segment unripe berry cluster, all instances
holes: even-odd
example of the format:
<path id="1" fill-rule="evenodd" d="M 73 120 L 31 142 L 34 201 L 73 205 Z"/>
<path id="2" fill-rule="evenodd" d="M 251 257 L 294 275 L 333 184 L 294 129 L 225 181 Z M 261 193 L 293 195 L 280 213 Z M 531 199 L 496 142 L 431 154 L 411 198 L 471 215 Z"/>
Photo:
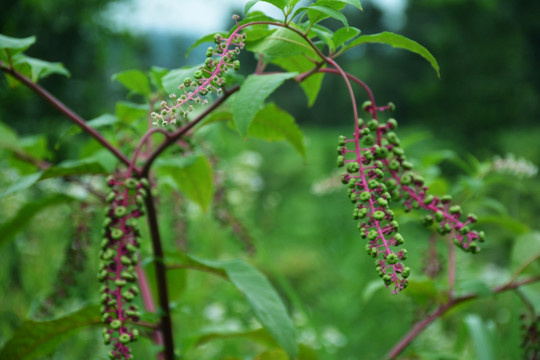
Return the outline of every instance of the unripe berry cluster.
<path id="1" fill-rule="evenodd" d="M 367 239 L 366 249 L 367 253 L 377 259 L 375 263 L 377 272 L 387 286 L 394 285 L 393 293 L 397 293 L 406 287 L 410 270 L 401 263 L 407 256 L 407 250 L 392 251 L 391 247 L 400 246 L 404 241 L 402 236 L 398 232 L 399 226 L 389 205 L 391 201 L 401 202 L 407 211 L 414 209 L 426 210 L 430 213 L 423 217 L 422 223 L 429 226 L 436 222 L 438 231 L 443 235 L 450 234 L 457 246 L 474 254 L 479 251 L 478 242 L 484 242 L 484 233 L 472 230 L 471 226 L 476 220 L 475 215 L 469 214 L 464 221 L 459 220 L 462 214 L 460 206 L 450 204 L 451 199 L 449 195 L 438 197 L 427 194 L 427 188 L 422 177 L 413 171 L 413 164 L 408 161 L 400 144 L 400 140 L 394 131 L 397 127 L 397 121 L 391 117 L 385 124 L 380 124 L 376 117 L 377 111 L 395 109 L 393 104 L 379 108 L 374 107 L 370 102 L 366 102 L 363 107 L 365 111 L 372 114 L 373 118 L 366 122 L 358 118 L 357 126 L 352 138 L 339 137 L 337 165 L 346 168 L 347 173 L 342 176 L 342 182 L 348 186 L 348 195 L 354 204 L 353 218 L 360 221 L 358 227 L 362 237 Z M 354 150 L 347 147 L 350 143 L 354 144 Z"/>
<path id="2" fill-rule="evenodd" d="M 407 279 L 411 270 L 400 261 L 407 259 L 407 252 L 404 248 L 396 252 L 392 248 L 400 246 L 405 242 L 402 236 L 399 232 L 399 224 L 394 218 L 394 212 L 388 207 L 392 197 L 384 183 L 383 163 L 379 159 L 383 157 L 379 147 L 375 147 L 369 128 L 362 125 L 361 130 L 357 131 L 351 140 L 341 135 L 338 141 L 338 166 L 346 167 L 347 173 L 342 176 L 342 182 L 348 186 L 348 195 L 354 205 L 353 214 L 353 220 L 359 220 L 358 227 L 362 238 L 367 239 L 366 250 L 369 255 L 376 259 L 375 264 L 377 273 L 382 279 L 387 287 L 393 285 L 393 293 L 397 293 L 407 286 Z M 347 144 L 354 143 L 354 149 L 348 149 Z"/>
<path id="3" fill-rule="evenodd" d="M 244 47 L 246 35 L 236 31 L 226 38 L 219 34 L 215 34 L 214 39 L 217 46 L 208 48 L 206 54 L 207 57 L 203 65 L 199 66 L 198 70 L 193 74 L 194 79 L 188 78 L 181 84 L 177 87 L 183 93 L 179 96 L 173 93 L 168 96 L 174 103 L 170 104 L 162 100 L 160 112 L 152 112 L 153 126 L 165 126 L 169 124 L 176 124 L 179 119 L 186 119 L 194 109 L 194 104 L 207 104 L 208 100 L 205 96 L 211 93 L 221 94 L 224 85 L 226 81 L 224 75 L 229 69 L 238 70 L 240 66 L 240 62 L 236 57 Z"/>
<path id="4" fill-rule="evenodd" d="M 143 215 L 143 209 L 144 199 L 147 195 L 148 183 L 146 179 L 139 180 L 132 178 L 120 180 L 111 177 L 107 179 L 107 184 L 111 190 L 107 197 L 108 204 L 105 214 L 103 237 L 101 244 L 101 259 L 98 276 L 99 281 L 103 284 L 101 288 L 101 308 L 102 320 L 106 325 L 103 334 L 105 344 L 112 344 L 112 349 L 109 353 L 110 359 L 128 359 L 132 358 L 128 344 L 138 338 L 138 330 L 128 328 L 127 323 L 138 321 L 140 316 L 137 306 L 131 303 L 139 291 L 134 283 L 138 280 L 135 268 L 137 261 L 137 251 L 140 245 L 140 230 L 136 219 Z"/>

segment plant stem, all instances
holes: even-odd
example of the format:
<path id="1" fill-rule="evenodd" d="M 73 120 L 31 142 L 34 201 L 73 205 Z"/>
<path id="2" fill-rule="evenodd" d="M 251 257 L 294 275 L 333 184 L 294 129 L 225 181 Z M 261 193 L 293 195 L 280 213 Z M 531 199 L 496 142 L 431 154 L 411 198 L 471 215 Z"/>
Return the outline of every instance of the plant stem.
<path id="1" fill-rule="evenodd" d="M 414 339 L 434 321 L 446 313 L 450 309 L 462 303 L 478 298 L 479 294 L 470 294 L 454 298 L 450 298 L 446 303 L 441 305 L 433 312 L 415 324 L 403 338 L 391 349 L 386 358 L 387 359 L 393 359 L 401 353 Z M 497 294 L 509 290 L 517 289 L 521 286 L 539 281 L 540 281 L 540 276 L 536 276 L 517 282 L 512 281 L 512 280 L 505 284 L 492 289 L 492 293 Z"/>
<path id="2" fill-rule="evenodd" d="M 99 133 L 88 125 L 83 118 L 82 118 L 71 109 L 42 87 L 14 69 L 6 66 L 0 61 L 0 70 L 5 72 L 14 77 L 26 86 L 43 98 L 70 120 L 94 138 L 100 143 L 122 162 L 127 165 L 130 165 L 130 160 L 109 142 Z"/>
<path id="3" fill-rule="evenodd" d="M 145 199 L 145 203 L 147 211 L 147 216 L 152 243 L 154 258 L 155 274 L 157 282 L 158 301 L 161 312 L 161 318 L 159 326 L 163 337 L 164 353 L 165 360 L 174 360 L 174 344 L 172 324 L 169 302 L 166 274 L 166 268 L 164 262 L 164 255 L 159 231 L 156 211 L 153 198 L 150 192 Z"/>

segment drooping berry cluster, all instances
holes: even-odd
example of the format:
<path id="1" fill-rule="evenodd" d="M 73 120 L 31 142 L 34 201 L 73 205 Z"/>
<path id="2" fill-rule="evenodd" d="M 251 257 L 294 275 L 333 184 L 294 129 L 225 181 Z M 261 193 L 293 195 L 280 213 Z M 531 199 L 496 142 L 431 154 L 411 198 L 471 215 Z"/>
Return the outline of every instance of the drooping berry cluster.
<path id="1" fill-rule="evenodd" d="M 226 81 L 223 74 L 231 69 L 238 70 L 240 66 L 240 61 L 235 58 L 245 46 L 246 34 L 239 34 L 238 29 L 225 39 L 221 34 L 217 34 L 213 37 L 217 46 L 208 48 L 206 54 L 207 57 L 205 61 L 193 75 L 194 79 L 188 78 L 183 81 L 177 88 L 183 92 L 179 97 L 173 93 L 168 96 L 174 103 L 170 104 L 165 101 L 161 101 L 161 109 L 160 113 L 154 112 L 151 114 L 154 126 L 163 126 L 176 123 L 180 117 L 183 119 L 187 118 L 194 109 L 194 104 L 208 104 L 207 95 L 213 92 L 220 94 Z"/>
<path id="2" fill-rule="evenodd" d="M 134 284 L 137 280 L 135 269 L 137 262 L 137 251 L 140 245 L 140 231 L 138 227 L 137 218 L 143 215 L 143 204 L 148 188 L 148 183 L 146 179 L 138 180 L 131 178 L 120 180 L 111 177 L 106 181 L 111 190 L 107 198 L 109 205 L 106 210 L 104 223 L 103 238 L 101 245 L 101 260 L 98 278 L 102 284 L 101 293 L 101 307 L 102 321 L 108 326 L 103 330 L 104 342 L 113 346 L 109 354 L 110 359 L 128 359 L 132 358 L 128 344 L 138 338 L 138 330 L 128 328 L 128 323 L 138 321 L 139 315 L 137 306 L 131 303 L 140 290 Z"/>
<path id="3" fill-rule="evenodd" d="M 486 235 L 481 231 L 475 231 L 470 228 L 476 221 L 476 216 L 472 214 L 467 215 L 466 219 L 462 222 L 461 217 L 463 212 L 460 206 L 451 204 L 452 197 L 448 195 L 439 197 L 428 194 L 428 187 L 424 185 L 424 178 L 413 171 L 413 164 L 407 160 L 403 150 L 400 146 L 400 140 L 394 131 L 397 127 L 397 120 L 389 119 L 386 125 L 381 125 L 375 118 L 366 124 L 374 135 L 375 149 L 383 155 L 380 159 L 384 165 L 386 176 L 385 183 L 392 195 L 393 200 L 402 202 L 407 212 L 413 209 L 421 209 L 430 212 L 421 219 L 424 225 L 431 226 L 435 221 L 438 225 L 436 230 L 442 235 L 451 235 L 455 244 L 467 252 L 477 253 L 480 249 L 478 243 L 484 241 Z M 374 110 L 369 101 L 363 105 L 365 110 L 373 114 Z"/>
<path id="4" fill-rule="evenodd" d="M 379 109 L 367 101 L 362 108 L 374 117 L 366 122 L 358 118 L 357 127 L 352 138 L 339 137 L 337 165 L 346 168 L 347 173 L 342 176 L 342 182 L 349 187 L 348 194 L 354 204 L 353 218 L 360 221 L 358 225 L 362 237 L 368 240 L 366 247 L 368 254 L 376 258 L 376 270 L 387 286 L 394 285 L 393 293 L 397 293 L 406 287 L 410 270 L 401 263 L 407 256 L 407 250 L 393 251 L 391 247 L 400 246 L 404 241 L 402 235 L 398 233 L 399 226 L 389 205 L 390 201 L 401 202 L 407 211 L 414 209 L 422 209 L 430 212 L 421 220 L 427 227 L 437 221 L 438 231 L 443 235 L 450 234 L 457 245 L 466 251 L 474 253 L 479 251 L 478 242 L 484 242 L 484 233 L 472 230 L 471 225 L 476 222 L 476 217 L 470 213 L 464 221 L 459 220 L 462 214 L 461 206 L 450 204 L 451 199 L 449 195 L 438 197 L 428 194 L 423 178 L 412 170 L 414 165 L 407 160 L 404 151 L 400 146 L 400 140 L 394 131 L 397 127 L 397 121 L 392 118 L 382 125 L 377 119 L 377 111 L 394 109 L 393 103 Z M 347 147 L 350 143 L 354 144 L 354 150 Z"/>
<path id="5" fill-rule="evenodd" d="M 407 286 L 407 279 L 411 270 L 400 261 L 407 259 L 407 252 L 404 248 L 396 252 L 392 248 L 402 245 L 404 241 L 402 235 L 398 233 L 399 225 L 389 207 L 391 196 L 384 182 L 383 164 L 379 159 L 384 158 L 387 154 L 374 144 L 374 139 L 370 134 L 370 129 L 359 119 L 359 130 L 355 132 L 354 138 L 348 139 L 341 135 L 338 141 L 338 166 L 345 166 L 347 171 L 342 177 L 342 182 L 348 185 L 348 194 L 351 200 L 355 205 L 353 211 L 353 218 L 361 221 L 357 224 L 362 237 L 367 239 L 366 250 L 369 255 L 377 259 L 375 263 L 377 272 L 387 287 L 393 284 L 393 293 L 397 293 Z M 348 149 L 347 144 L 354 143 L 354 149 Z"/>

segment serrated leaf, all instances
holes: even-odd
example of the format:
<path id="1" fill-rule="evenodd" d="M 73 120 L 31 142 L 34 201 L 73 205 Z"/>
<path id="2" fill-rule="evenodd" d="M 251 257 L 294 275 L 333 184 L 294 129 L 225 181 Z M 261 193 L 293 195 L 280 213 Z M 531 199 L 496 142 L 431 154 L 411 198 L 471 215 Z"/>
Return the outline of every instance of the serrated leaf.
<path id="1" fill-rule="evenodd" d="M 168 176 L 172 179 L 178 190 L 184 194 L 192 201 L 196 203 L 206 212 L 212 201 L 214 190 L 212 169 L 210 163 L 206 157 L 202 155 L 194 155 L 188 157 L 180 158 L 162 159 L 156 162 L 156 170 L 163 176 Z"/>
<path id="2" fill-rule="evenodd" d="M 294 72 L 303 73 L 313 68 L 313 63 L 304 56 L 300 55 L 283 58 L 273 59 L 271 62 L 279 66 L 289 72 Z M 324 77 L 324 73 L 317 73 L 319 74 L 314 74 L 301 82 L 300 84 L 308 100 L 308 107 L 313 106 L 319 94 Z"/>
<path id="3" fill-rule="evenodd" d="M 63 194 L 54 194 L 35 200 L 29 202 L 22 206 L 15 215 L 4 222 L 0 226 L 0 234 L 3 234 L 0 238 L 0 246 L 4 245 L 15 238 L 15 235 L 19 232 L 24 230 L 26 226 L 36 214 L 48 207 L 75 200 L 71 197 Z"/>
<path id="4" fill-rule="evenodd" d="M 260 53 L 264 55 L 266 59 L 286 57 L 302 54 L 309 56 L 312 58 L 319 59 L 319 57 L 310 45 L 300 35 L 289 29 L 285 28 L 279 28 L 269 36 L 258 42 L 252 45 L 247 49 L 250 51 Z"/>
<path id="5" fill-rule="evenodd" d="M 432 54 L 424 47 L 417 42 L 400 35 L 390 32 L 383 32 L 376 34 L 359 36 L 359 37 L 347 45 L 340 53 L 348 50 L 356 46 L 368 43 L 380 43 L 389 45 L 396 48 L 401 48 L 410 51 L 419 55 L 428 61 L 436 72 L 438 77 L 440 78 L 440 72 L 438 63 Z"/>
<path id="6" fill-rule="evenodd" d="M 139 70 L 126 70 L 112 75 L 111 80 L 120 82 L 125 88 L 138 94 L 149 97 L 152 93 L 151 89 L 150 82 L 146 74 Z"/>
<path id="7" fill-rule="evenodd" d="M 36 37 L 32 36 L 24 38 L 15 38 L 0 34 L 0 50 L 8 50 L 11 57 L 25 50 L 31 46 L 36 41 Z M 7 61 L 7 59 L 5 56 L 5 51 L 0 51 L 1 56 L 0 60 Z"/>
<path id="8" fill-rule="evenodd" d="M 55 349 L 57 345 L 75 330 L 86 327 L 101 325 L 99 306 L 89 306 L 78 311 L 55 320 L 39 322 L 41 321 L 25 320 L 8 341 L 4 345 L 0 352 L 0 359 L 31 360 L 46 355 Z"/>
<path id="9" fill-rule="evenodd" d="M 285 140 L 289 142 L 305 160 L 306 152 L 303 135 L 296 123 L 294 117 L 285 111 L 279 108 L 275 104 L 271 103 L 267 105 L 257 113 L 247 133 L 248 136 L 263 139 L 267 141 L 280 141 Z"/>
<path id="10" fill-rule="evenodd" d="M 297 73 L 276 73 L 278 74 L 260 75 L 250 75 L 243 84 L 240 89 L 235 98 L 232 106 L 234 123 L 241 136 L 245 136 L 255 116 L 260 109 L 266 98 L 278 88 L 284 81 L 297 75 Z"/>
<path id="11" fill-rule="evenodd" d="M 354 27 L 343 27 L 339 29 L 333 34 L 333 41 L 336 48 L 342 45 L 348 41 L 359 35 L 362 31 Z"/>
<path id="12" fill-rule="evenodd" d="M 306 8 L 311 25 L 321 21 L 326 18 L 330 17 L 338 20 L 342 22 L 345 26 L 349 26 L 348 22 L 345 16 L 339 11 L 327 6 L 317 5 L 310 5 L 307 9 Z"/>
<path id="13" fill-rule="evenodd" d="M 246 3 L 246 4 L 244 8 L 244 15 L 247 15 L 249 11 L 254 5 L 260 1 L 268 3 L 273 5 L 277 7 L 282 10 L 284 10 L 287 5 L 287 0 L 251 0 Z"/>
<path id="14" fill-rule="evenodd" d="M 217 261 L 205 260 L 190 256 L 191 260 L 208 267 L 225 271 L 226 275 L 239 291 L 243 293 L 259 321 L 291 358 L 296 358 L 298 354 L 298 347 L 295 340 L 295 329 L 284 305 L 281 299 L 266 277 L 253 267 L 242 260 L 231 260 Z"/>
<path id="15" fill-rule="evenodd" d="M 40 79 L 52 74 L 60 74 L 69 77 L 70 75 L 69 71 L 62 64 L 58 62 L 50 62 L 26 56 L 26 55 L 19 54 L 16 58 L 14 62 L 14 68 L 22 70 L 23 74 L 30 76 L 32 82 L 36 82 Z"/>

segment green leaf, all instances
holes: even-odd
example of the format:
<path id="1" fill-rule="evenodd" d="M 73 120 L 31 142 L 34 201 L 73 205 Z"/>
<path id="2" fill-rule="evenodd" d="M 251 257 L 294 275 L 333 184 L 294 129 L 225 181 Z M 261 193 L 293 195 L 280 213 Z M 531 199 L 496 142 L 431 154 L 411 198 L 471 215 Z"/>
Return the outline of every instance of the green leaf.
<path id="1" fill-rule="evenodd" d="M 313 68 L 313 63 L 304 56 L 300 55 L 290 57 L 274 59 L 271 62 L 279 66 L 289 72 L 303 73 Z M 308 107 L 313 106 L 319 94 L 324 76 L 324 73 L 318 73 L 311 76 L 301 82 L 300 84 L 308 100 Z"/>
<path id="2" fill-rule="evenodd" d="M 73 313 L 55 320 L 39 322 L 40 321 L 26 320 L 21 325 L 4 345 L 0 352 L 0 359 L 7 359 L 28 360 L 38 358 L 46 355 L 53 351 L 59 343 L 66 339 L 67 336 L 72 335 L 73 331 L 81 328 L 99 325 L 101 324 L 99 306 L 90 306 Z"/>
<path id="3" fill-rule="evenodd" d="M 52 166 L 43 171 L 39 179 L 40 180 L 51 178 L 69 176 L 73 176 L 91 174 L 106 174 L 107 170 L 103 166 L 103 165 L 93 159 L 82 159 L 80 160 L 66 160 L 58 164 L 59 165 Z"/>
<path id="4" fill-rule="evenodd" d="M 439 66 L 433 55 L 424 47 L 417 42 L 400 35 L 390 32 L 381 32 L 383 33 L 368 35 L 362 35 L 343 48 L 341 52 L 348 50 L 356 46 L 367 43 L 380 43 L 389 45 L 396 48 L 400 48 L 408 50 L 421 56 L 428 61 L 436 72 L 438 77 L 440 78 Z"/>
<path id="5" fill-rule="evenodd" d="M 161 159 L 156 162 L 156 171 L 162 176 L 170 176 L 178 190 L 187 196 L 191 200 L 199 205 L 206 212 L 212 200 L 214 191 L 213 179 L 213 175 L 210 163 L 206 157 L 202 155 L 194 155 L 189 157 L 165 159 Z"/>
<path id="6" fill-rule="evenodd" d="M 124 123 L 129 124 L 138 121 L 147 119 L 149 108 L 148 104 L 139 104 L 131 102 L 124 101 L 120 101 L 116 103 L 116 109 L 115 114 L 118 120 Z"/>
<path id="7" fill-rule="evenodd" d="M 295 32 L 286 28 L 279 28 L 269 36 L 247 48 L 250 51 L 260 53 L 264 55 L 266 59 L 278 58 L 283 57 L 288 57 L 296 55 L 303 54 L 315 59 L 320 59 L 317 54 L 305 39 Z"/>
<path id="8" fill-rule="evenodd" d="M 516 238 L 513 245 L 511 258 L 512 262 L 512 269 L 515 271 L 522 268 L 525 263 L 530 261 L 536 257 L 536 260 L 531 263 L 523 270 L 523 273 L 530 274 L 536 274 L 540 273 L 540 232 L 531 232 Z"/>
<path id="9" fill-rule="evenodd" d="M 310 21 L 312 25 L 328 17 L 336 19 L 342 22 L 345 26 L 349 26 L 348 22 L 345 16 L 340 12 L 330 7 L 318 5 L 311 5 L 306 8 Z"/>
<path id="10" fill-rule="evenodd" d="M 24 230 L 26 226 L 36 214 L 48 207 L 72 201 L 72 197 L 62 194 L 53 194 L 27 203 L 19 209 L 15 215 L 0 225 L 0 234 L 3 234 L 0 238 L 0 246 L 1 246 L 14 239 L 16 234 Z"/>
<path id="11" fill-rule="evenodd" d="M 151 89 L 150 82 L 146 74 L 139 70 L 126 70 L 112 75 L 111 80 L 115 80 L 119 82 L 127 89 L 141 95 L 145 96 L 150 97 L 152 93 Z"/>
<path id="12" fill-rule="evenodd" d="M 36 41 L 36 37 L 32 36 L 25 38 L 15 38 L 0 34 L 0 50 L 9 50 L 10 57 L 24 51 L 32 45 Z M 0 60 L 6 61 L 7 59 L 4 57 L 5 51 L 1 51 L 2 57 L 0 57 Z"/>
<path id="13" fill-rule="evenodd" d="M 298 354 L 298 347 L 295 340 L 295 329 L 284 305 L 281 299 L 265 276 L 252 266 L 241 260 L 235 260 L 213 261 L 201 259 L 191 256 L 192 260 L 208 267 L 223 270 L 236 288 L 243 293 L 259 321 L 291 358 L 296 358 Z"/>
<path id="14" fill-rule="evenodd" d="M 490 224 L 494 224 L 500 226 L 498 227 L 504 228 L 515 235 L 521 235 L 525 234 L 531 230 L 528 225 L 516 219 L 506 215 L 486 215 L 479 217 L 478 221 L 478 225 Z"/>
<path id="15" fill-rule="evenodd" d="M 36 183 L 39 179 L 41 175 L 41 172 L 33 174 L 22 177 L 19 179 L 12 185 L 2 193 L 0 194 L 0 198 L 4 197 L 10 194 L 30 187 Z"/>
<path id="16" fill-rule="evenodd" d="M 330 51 L 334 51 L 336 47 L 333 41 L 333 34 L 331 30 L 321 25 L 317 24 L 316 24 L 311 27 L 311 32 L 315 33 L 319 39 L 320 39 L 329 47 Z"/>
<path id="17" fill-rule="evenodd" d="M 333 40 L 335 47 L 338 47 L 357 36 L 362 32 L 358 29 L 354 27 L 342 27 L 336 31 L 333 35 Z"/>
<path id="18" fill-rule="evenodd" d="M 162 83 L 162 79 L 170 70 L 168 69 L 156 66 L 152 66 L 150 72 L 150 76 L 152 83 L 156 88 L 163 89 Z"/>
<path id="19" fill-rule="evenodd" d="M 476 355 L 475 359 L 482 360 L 494 360 L 493 343 L 489 331 L 487 327 L 479 316 L 475 314 L 470 314 L 465 317 L 464 321 L 467 326 L 473 346 L 475 350 Z"/>
<path id="20" fill-rule="evenodd" d="M 18 55 L 14 62 L 14 66 L 16 69 L 20 69 L 23 74 L 30 76 L 32 82 L 36 82 L 40 79 L 52 74 L 60 74 L 69 77 L 70 75 L 69 71 L 62 64 L 58 62 L 50 62 L 30 57 L 23 55 Z"/>
<path id="21" fill-rule="evenodd" d="M 296 123 L 294 117 L 285 111 L 279 108 L 271 102 L 258 112 L 250 126 L 247 135 L 250 137 L 254 137 L 266 140 L 267 141 L 280 141 L 284 140 L 288 141 L 303 158 L 306 159 L 306 152 L 303 135 Z"/>
<path id="22" fill-rule="evenodd" d="M 250 75 L 243 84 L 240 89 L 235 98 L 232 106 L 234 123 L 241 135 L 245 137 L 252 121 L 267 97 L 279 87 L 284 81 L 297 75 L 297 73 L 278 73 L 267 75 Z"/>
<path id="23" fill-rule="evenodd" d="M 183 83 L 185 79 L 189 77 L 193 79 L 194 73 L 198 70 L 199 66 L 191 66 L 189 67 L 185 67 L 169 71 L 162 79 L 162 83 L 163 87 L 168 94 L 173 94 L 173 93 L 177 95 L 181 94 L 181 90 L 178 89 L 178 86 Z"/>
<path id="24" fill-rule="evenodd" d="M 249 11 L 254 5 L 260 1 L 261 1 L 272 4 L 282 10 L 284 10 L 287 5 L 287 0 L 251 0 L 246 3 L 246 4 L 244 8 L 244 15 L 247 15 Z"/>
<path id="25" fill-rule="evenodd" d="M 227 36 L 229 34 L 226 32 L 213 32 L 215 33 L 208 34 L 203 36 L 198 39 L 186 50 L 185 57 L 187 58 L 191 51 L 198 47 L 200 45 L 204 43 L 211 43 L 215 46 L 214 37 L 217 33 L 223 36 Z"/>
<path id="26" fill-rule="evenodd" d="M 340 0 L 357 8 L 358 10 L 363 11 L 363 9 L 360 0 Z"/>

